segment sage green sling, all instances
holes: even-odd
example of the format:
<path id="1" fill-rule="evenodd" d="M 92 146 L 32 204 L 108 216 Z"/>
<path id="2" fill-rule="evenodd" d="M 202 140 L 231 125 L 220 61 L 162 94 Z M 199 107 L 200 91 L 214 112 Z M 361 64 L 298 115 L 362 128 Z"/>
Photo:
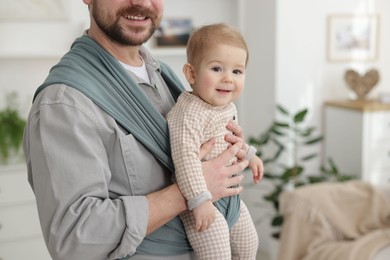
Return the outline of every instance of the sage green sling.
<path id="1" fill-rule="evenodd" d="M 165 118 L 156 110 L 142 90 L 118 61 L 91 38 L 85 35 L 75 40 L 70 51 L 63 57 L 59 63 L 52 68 L 46 80 L 37 90 L 33 98 L 43 89 L 53 84 L 65 84 L 82 92 L 112 117 L 141 143 L 166 167 L 172 172 L 175 170 L 171 159 L 168 128 Z M 192 250 L 185 233 L 181 220 L 177 217 L 172 220 L 145 238 L 137 249 L 137 253 L 160 255 L 175 255 L 187 253 Z M 233 226 L 239 216 L 239 199 L 237 195 L 219 200 L 215 204 L 227 220 L 229 227 Z M 168 66 L 160 62 L 162 77 L 167 84 L 175 101 L 184 89 L 178 78 Z"/>

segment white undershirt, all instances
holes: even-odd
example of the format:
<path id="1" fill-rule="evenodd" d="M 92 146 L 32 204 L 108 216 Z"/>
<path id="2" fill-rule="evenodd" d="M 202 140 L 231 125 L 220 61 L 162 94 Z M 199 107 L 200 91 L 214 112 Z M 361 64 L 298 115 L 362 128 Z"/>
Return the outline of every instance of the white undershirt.
<path id="1" fill-rule="evenodd" d="M 145 63 L 142 57 L 140 57 L 142 61 L 142 66 L 138 67 L 133 66 L 123 63 L 119 61 L 122 66 L 127 70 L 132 72 L 138 77 L 142 79 L 146 82 L 150 84 L 151 84 L 148 73 L 146 68 Z"/>

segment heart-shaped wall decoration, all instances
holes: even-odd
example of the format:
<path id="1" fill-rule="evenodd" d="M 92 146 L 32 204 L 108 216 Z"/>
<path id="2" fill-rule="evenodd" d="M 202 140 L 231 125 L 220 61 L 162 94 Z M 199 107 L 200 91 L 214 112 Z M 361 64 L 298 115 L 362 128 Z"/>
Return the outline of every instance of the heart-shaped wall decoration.
<path id="1" fill-rule="evenodd" d="M 372 90 L 379 81 L 379 73 L 376 69 L 372 69 L 368 71 L 363 75 L 361 75 L 357 72 L 351 69 L 350 69 L 346 71 L 345 75 L 345 79 L 350 89 L 351 88 L 356 94 L 358 99 L 360 100 L 365 99 L 366 95 Z"/>

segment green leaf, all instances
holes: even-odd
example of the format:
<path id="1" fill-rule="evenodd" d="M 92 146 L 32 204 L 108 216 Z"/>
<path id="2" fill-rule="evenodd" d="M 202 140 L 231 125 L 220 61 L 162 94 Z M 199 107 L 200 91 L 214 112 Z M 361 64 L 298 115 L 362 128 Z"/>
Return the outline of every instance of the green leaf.
<path id="1" fill-rule="evenodd" d="M 337 173 L 335 174 L 339 174 L 339 171 L 334 162 L 332 158 L 329 158 L 328 161 L 330 165 L 332 172 Z"/>
<path id="2" fill-rule="evenodd" d="M 301 136 L 304 137 L 308 137 L 313 133 L 316 128 L 314 127 L 308 127 L 310 128 L 300 129 L 296 132 Z"/>
<path id="3" fill-rule="evenodd" d="M 293 118 L 294 123 L 299 123 L 303 122 L 305 118 L 308 111 L 308 108 L 307 110 L 306 108 L 298 112 L 294 115 L 294 120 Z"/>
<path id="4" fill-rule="evenodd" d="M 323 140 L 323 136 L 318 136 L 320 137 L 316 137 L 308 140 L 304 142 L 304 144 L 309 145 L 317 143 Z"/>
<path id="5" fill-rule="evenodd" d="M 257 138 L 252 137 L 248 139 L 249 144 L 258 146 L 262 146 L 268 143 L 269 139 L 270 139 L 270 135 L 268 134 L 264 134 L 259 137 Z"/>
<path id="6" fill-rule="evenodd" d="M 282 179 L 286 181 L 290 180 L 292 177 L 296 177 L 300 175 L 303 171 L 303 167 L 299 166 L 294 167 L 290 168 L 289 168 L 285 170 L 285 171 L 282 175 Z"/>
<path id="7" fill-rule="evenodd" d="M 280 136 L 284 136 L 286 134 L 284 132 L 278 131 L 280 130 L 276 127 L 273 127 L 271 130 L 273 134 Z"/>
<path id="8" fill-rule="evenodd" d="M 272 220 L 271 225 L 274 227 L 278 227 L 282 225 L 283 223 L 283 216 L 279 214 L 275 216 Z"/>
<path id="9" fill-rule="evenodd" d="M 300 159 L 303 161 L 307 161 L 314 158 L 318 156 L 318 154 L 312 154 L 305 156 Z"/>
<path id="10" fill-rule="evenodd" d="M 309 182 L 309 183 L 314 184 L 312 183 L 317 183 L 326 181 L 326 177 L 324 176 L 308 176 L 307 178 Z"/>
<path id="11" fill-rule="evenodd" d="M 278 175 L 272 174 L 265 172 L 264 171 L 263 177 L 269 179 L 279 179 L 282 178 Z"/>
<path id="12" fill-rule="evenodd" d="M 11 100 L 8 100 L 9 104 L 6 108 L 0 111 L 0 159 L 6 163 L 7 163 L 9 157 L 12 151 L 16 151 L 16 152 L 20 149 L 22 142 L 23 133 L 25 124 L 25 120 L 20 117 L 19 113 L 16 109 L 12 108 L 16 103 Z M 14 97 L 16 96 L 8 95 Z"/>
<path id="13" fill-rule="evenodd" d="M 275 121 L 274 124 L 276 126 L 284 128 L 289 128 L 290 125 L 288 123 L 284 122 Z"/>
<path id="14" fill-rule="evenodd" d="M 295 183 L 295 187 L 300 187 L 306 185 L 306 183 L 302 181 L 298 181 Z"/>
<path id="15" fill-rule="evenodd" d="M 298 134 L 300 137 L 307 138 L 311 136 L 313 132 L 311 131 L 313 130 L 303 129 L 296 129 L 297 136 Z"/>
<path id="16" fill-rule="evenodd" d="M 275 162 L 276 159 L 278 159 L 273 157 L 271 158 L 263 158 L 262 160 L 264 165 L 268 165 L 267 164 Z"/>
<path id="17" fill-rule="evenodd" d="M 282 106 L 281 105 L 277 105 L 277 110 L 281 113 L 287 116 L 291 115 L 290 114 L 287 109 L 286 109 Z"/>
<path id="18" fill-rule="evenodd" d="M 278 140 L 273 140 L 276 146 L 278 147 L 276 152 L 269 158 L 263 158 L 263 164 L 265 165 L 269 163 L 277 161 L 277 160 L 284 150 L 286 148 L 277 141 Z"/>
<path id="19" fill-rule="evenodd" d="M 265 200 L 270 202 L 273 203 L 274 207 L 276 210 L 278 209 L 279 197 L 282 191 L 282 188 L 280 186 L 276 186 L 274 190 L 272 192 L 265 196 L 264 197 Z"/>
<path id="20" fill-rule="evenodd" d="M 356 176 L 340 175 L 341 176 L 337 176 L 337 180 L 341 182 L 343 182 L 353 180 L 357 178 Z"/>
<path id="21" fill-rule="evenodd" d="M 336 176 L 336 177 L 340 175 L 340 173 L 336 166 L 331 158 L 330 159 L 329 157 L 328 162 L 330 166 L 329 170 L 326 166 L 322 165 L 320 169 L 322 173 L 328 176 Z"/>

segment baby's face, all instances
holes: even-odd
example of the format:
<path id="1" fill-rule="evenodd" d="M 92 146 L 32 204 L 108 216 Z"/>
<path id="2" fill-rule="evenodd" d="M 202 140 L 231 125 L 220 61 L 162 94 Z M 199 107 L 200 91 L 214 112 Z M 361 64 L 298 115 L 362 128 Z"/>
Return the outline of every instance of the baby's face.
<path id="1" fill-rule="evenodd" d="M 219 106 L 223 106 L 237 99 L 240 95 L 243 89 L 245 81 L 245 74 L 247 54 L 245 50 L 240 48 L 229 45 L 221 44 L 210 50 L 199 65 L 199 67 L 195 69 L 195 74 L 194 81 L 192 85 L 193 93 L 211 105 Z"/>

